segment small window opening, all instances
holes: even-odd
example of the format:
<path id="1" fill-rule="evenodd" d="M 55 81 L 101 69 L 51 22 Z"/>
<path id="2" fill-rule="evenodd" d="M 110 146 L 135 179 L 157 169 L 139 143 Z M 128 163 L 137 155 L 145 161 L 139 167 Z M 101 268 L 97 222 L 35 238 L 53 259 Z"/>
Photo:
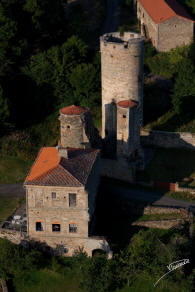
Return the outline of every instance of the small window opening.
<path id="1" fill-rule="evenodd" d="M 123 118 L 126 118 L 126 115 L 123 115 Z"/>
<path id="2" fill-rule="evenodd" d="M 36 222 L 36 231 L 43 231 L 43 226 L 42 222 Z"/>
<path id="3" fill-rule="evenodd" d="M 60 232 L 60 224 L 52 224 L 52 232 Z"/>
<path id="4" fill-rule="evenodd" d="M 55 199 L 56 197 L 56 193 L 54 192 L 51 193 L 52 199 Z"/>
<path id="5" fill-rule="evenodd" d="M 72 233 L 77 233 L 77 225 L 75 224 L 69 224 L 69 232 Z"/>
<path id="6" fill-rule="evenodd" d="M 69 126 L 68 124 L 67 129 L 70 129 L 70 125 Z"/>
<path id="7" fill-rule="evenodd" d="M 69 207 L 76 207 L 76 194 L 72 193 L 70 193 L 69 196 Z"/>

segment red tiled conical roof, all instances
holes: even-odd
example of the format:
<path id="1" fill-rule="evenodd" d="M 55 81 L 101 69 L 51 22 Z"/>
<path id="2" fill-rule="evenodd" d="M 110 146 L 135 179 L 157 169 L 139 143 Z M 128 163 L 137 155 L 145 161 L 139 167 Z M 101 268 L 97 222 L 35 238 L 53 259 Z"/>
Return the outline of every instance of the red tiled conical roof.
<path id="1" fill-rule="evenodd" d="M 118 101 L 118 106 L 125 108 L 132 108 L 136 106 L 138 106 L 138 102 L 130 100 L 123 100 L 119 102 Z"/>
<path id="2" fill-rule="evenodd" d="M 60 108 L 60 113 L 67 115 L 79 115 L 89 110 L 88 108 L 79 106 L 72 105 L 70 106 L 65 107 L 61 109 Z"/>

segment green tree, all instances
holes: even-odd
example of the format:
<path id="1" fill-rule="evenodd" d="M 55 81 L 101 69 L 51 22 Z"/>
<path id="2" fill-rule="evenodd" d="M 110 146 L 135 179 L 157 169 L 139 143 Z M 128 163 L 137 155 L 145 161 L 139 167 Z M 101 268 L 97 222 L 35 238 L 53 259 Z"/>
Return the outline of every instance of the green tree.
<path id="1" fill-rule="evenodd" d="M 41 267 L 42 263 L 42 257 L 40 252 L 34 250 L 30 251 L 29 251 L 24 248 L 14 244 L 9 241 L 4 239 L 0 239 L 0 278 L 2 278 L 6 280 L 15 277 L 19 276 L 23 271 L 27 270 L 31 270 L 37 268 L 38 266 Z"/>
<path id="2" fill-rule="evenodd" d="M 55 98 L 55 106 L 57 107 L 75 102 L 75 98 L 70 85 L 69 78 L 70 72 L 80 63 L 84 61 L 87 54 L 87 47 L 78 37 L 74 36 L 69 39 L 60 47 L 55 46 L 46 51 L 40 53 L 31 57 L 29 62 L 26 66 L 22 68 L 23 73 L 32 79 L 37 85 L 37 89 L 41 89 L 43 85 L 48 87 L 52 90 L 51 95 L 54 94 Z M 43 99 L 43 97 L 40 98 Z"/>
<path id="3" fill-rule="evenodd" d="M 193 63 L 189 59 L 185 59 L 179 64 L 178 73 L 176 77 L 173 91 L 172 100 L 173 106 L 176 113 L 180 113 L 182 108 L 182 104 L 186 103 L 190 104 L 189 103 L 195 99 L 195 68 Z"/>
<path id="4" fill-rule="evenodd" d="M 73 69 L 69 77 L 70 83 L 73 89 L 74 97 L 75 95 L 75 100 L 79 101 L 80 103 L 84 105 L 89 106 L 93 105 L 93 98 L 95 93 L 98 89 L 100 86 L 99 78 L 97 70 L 92 64 L 81 64 L 77 66 L 77 67 Z"/>
<path id="5" fill-rule="evenodd" d="M 8 103 L 6 98 L 5 97 L 3 93 L 3 90 L 1 86 L 0 87 L 0 120 L 1 124 L 5 122 L 9 115 Z"/>
<path id="6" fill-rule="evenodd" d="M 12 55 L 14 50 L 16 50 L 17 49 L 12 46 L 13 44 L 13 40 L 15 37 L 17 30 L 17 26 L 16 22 L 12 19 L 10 14 L 9 7 L 5 7 L 6 5 L 1 2 L 0 3 L 0 53 L 0 75 L 4 75 L 9 69 L 9 68 L 13 61 L 12 60 Z"/>
<path id="7" fill-rule="evenodd" d="M 65 15 L 64 14 L 64 7 L 66 3 L 66 1 L 60 0 L 26 0 L 24 6 L 24 10 L 30 13 L 32 18 L 32 21 L 36 29 L 42 32 L 50 32 L 48 33 L 56 32 L 56 30 L 64 20 Z"/>
<path id="8" fill-rule="evenodd" d="M 99 256 L 101 255 L 88 259 L 86 262 L 86 259 L 83 266 L 82 264 L 81 271 L 81 287 L 85 288 L 87 291 L 92 292 L 112 292 L 116 290 L 116 288 L 120 287 L 121 285 L 119 269 L 120 269 L 115 260 L 108 260 L 104 255 Z"/>

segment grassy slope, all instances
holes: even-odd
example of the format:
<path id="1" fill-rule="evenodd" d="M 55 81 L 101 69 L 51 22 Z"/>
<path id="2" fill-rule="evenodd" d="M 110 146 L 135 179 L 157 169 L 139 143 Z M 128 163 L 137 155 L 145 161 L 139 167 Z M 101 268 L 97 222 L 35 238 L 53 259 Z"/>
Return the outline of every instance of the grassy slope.
<path id="1" fill-rule="evenodd" d="M 4 156 L 6 157 L 0 157 L 0 184 L 5 184 L 14 183 L 23 182 L 32 164 L 32 161 L 29 160 L 25 160 L 21 158 L 17 158 L 9 156 Z"/>
<path id="2" fill-rule="evenodd" d="M 16 209 L 24 200 L 25 199 L 13 196 L 8 197 L 6 196 L 0 196 L 0 223 L 7 219 L 10 215 L 11 216 Z"/>
<path id="3" fill-rule="evenodd" d="M 180 149 L 157 149 L 155 155 L 153 159 L 142 173 L 139 174 L 139 179 L 147 181 L 156 180 L 172 182 L 182 181 L 183 179 L 188 177 L 195 178 L 195 167 L 194 169 L 195 161 L 195 151 L 186 150 Z"/>
<path id="4" fill-rule="evenodd" d="M 74 276 L 70 275 L 64 276 L 58 273 L 52 271 L 46 270 L 39 270 L 41 271 L 36 271 L 32 272 L 29 276 L 28 274 L 22 276 L 15 281 L 14 286 L 16 292 L 22 292 L 20 291 L 31 292 L 79 292 L 81 291 L 78 286 L 78 282 Z"/>
<path id="5" fill-rule="evenodd" d="M 161 280 L 157 286 L 155 287 L 154 288 L 154 284 L 158 279 L 155 278 L 151 276 L 143 274 L 142 274 L 135 279 L 137 280 L 134 280 L 130 286 L 131 287 L 126 287 L 122 289 L 115 291 L 118 292 L 164 292 L 173 292 L 171 291 L 178 292 L 189 292 L 189 288 L 187 282 L 184 282 L 180 284 L 171 282 L 169 284 L 168 277 Z M 159 279 L 161 276 L 163 275 L 159 275 Z"/>
<path id="6" fill-rule="evenodd" d="M 153 220 L 155 221 L 167 219 L 173 219 L 177 218 L 176 219 L 181 217 L 181 215 L 177 213 L 173 213 L 169 214 L 146 214 L 138 218 L 137 221 L 153 221 Z"/>
<path id="7" fill-rule="evenodd" d="M 158 118 L 154 121 L 145 125 L 145 128 L 151 130 L 156 130 L 182 132 L 188 132 L 195 133 L 195 120 L 193 116 L 193 113 L 184 113 L 182 116 L 182 118 L 174 113 L 172 110 L 169 111 Z"/>

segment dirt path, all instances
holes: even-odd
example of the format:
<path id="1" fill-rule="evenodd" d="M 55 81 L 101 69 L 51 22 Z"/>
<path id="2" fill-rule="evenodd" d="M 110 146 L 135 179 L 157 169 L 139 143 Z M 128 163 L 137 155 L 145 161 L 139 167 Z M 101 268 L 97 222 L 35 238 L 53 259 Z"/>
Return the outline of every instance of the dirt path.
<path id="1" fill-rule="evenodd" d="M 106 19 L 101 32 L 101 35 L 106 33 L 113 32 L 117 30 L 118 20 L 118 0 L 107 0 L 107 14 Z"/>
<path id="2" fill-rule="evenodd" d="M 25 195 L 25 191 L 22 183 L 18 183 L 20 184 L 6 184 L 0 185 L 0 196 L 11 196 L 9 197 L 14 196 L 23 197 Z"/>

